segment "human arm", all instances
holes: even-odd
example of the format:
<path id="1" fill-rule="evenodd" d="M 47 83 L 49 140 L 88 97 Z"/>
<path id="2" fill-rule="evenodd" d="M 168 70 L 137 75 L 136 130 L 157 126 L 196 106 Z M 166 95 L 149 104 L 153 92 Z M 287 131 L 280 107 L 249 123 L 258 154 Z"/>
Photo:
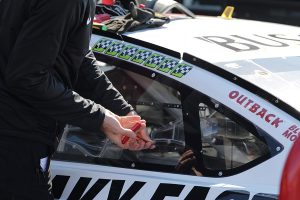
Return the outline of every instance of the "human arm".
<path id="1" fill-rule="evenodd" d="M 88 15 L 84 14 L 89 12 L 88 6 L 82 5 L 83 1 L 75 0 L 68 0 L 64 1 L 54 0 L 49 1 L 45 0 L 33 0 L 28 1 L 31 5 L 26 17 L 17 35 L 13 45 L 6 65 L 1 66 L 1 74 L 8 93 L 28 107 L 31 112 L 40 113 L 60 122 L 72 124 L 87 129 L 95 131 L 99 131 L 99 127 L 104 117 L 104 108 L 92 101 L 84 98 L 74 91 L 71 85 L 64 79 L 60 71 L 67 70 L 57 62 L 58 58 L 65 57 L 76 54 L 76 61 L 81 62 L 88 49 L 89 29 L 87 25 Z M 74 47 L 73 41 L 76 38 L 82 38 L 81 42 Z M 80 46 L 80 50 L 76 49 Z M 73 60 L 72 58 L 66 61 Z"/>
<path id="2" fill-rule="evenodd" d="M 96 59 L 91 49 L 85 57 L 81 66 L 80 71 L 75 89 L 79 93 L 85 97 L 90 99 L 100 104 L 114 113 L 121 116 L 124 116 L 133 111 L 133 109 L 131 105 L 127 103 L 123 96 L 120 93 L 114 86 L 102 70 L 100 64 Z"/>
<path id="3" fill-rule="evenodd" d="M 100 104 L 111 111 L 107 111 L 102 130 L 107 130 L 106 133 L 111 133 L 107 136 L 117 144 L 123 148 L 134 150 L 146 149 L 150 148 L 154 148 L 153 142 L 146 133 L 145 128 L 146 125 L 144 120 L 134 112 L 132 106 L 125 101 L 124 97 L 120 93 L 113 85 L 102 70 L 92 51 L 90 51 L 86 56 L 81 66 L 79 75 L 77 83 L 75 89 L 82 95 Z M 136 133 L 143 139 L 137 141 L 135 137 L 123 144 L 118 140 L 115 139 L 121 139 L 116 135 L 117 131 L 111 131 L 120 126 L 130 129 L 136 122 L 141 122 L 142 126 Z M 108 126 L 104 125 L 107 121 Z M 103 127 L 111 127 L 110 129 Z"/>

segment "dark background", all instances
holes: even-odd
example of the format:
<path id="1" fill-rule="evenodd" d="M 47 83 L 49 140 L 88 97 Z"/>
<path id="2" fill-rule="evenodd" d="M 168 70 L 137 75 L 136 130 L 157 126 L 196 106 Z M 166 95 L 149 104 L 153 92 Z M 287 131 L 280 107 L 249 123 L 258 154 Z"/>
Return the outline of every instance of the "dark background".
<path id="1" fill-rule="evenodd" d="M 234 6 L 235 10 L 233 16 L 233 17 L 237 18 L 250 19 L 264 21 L 274 22 L 293 25 L 300 26 L 300 0 L 176 0 L 186 6 L 196 14 L 205 15 L 211 15 L 216 16 L 221 14 L 226 6 Z"/>

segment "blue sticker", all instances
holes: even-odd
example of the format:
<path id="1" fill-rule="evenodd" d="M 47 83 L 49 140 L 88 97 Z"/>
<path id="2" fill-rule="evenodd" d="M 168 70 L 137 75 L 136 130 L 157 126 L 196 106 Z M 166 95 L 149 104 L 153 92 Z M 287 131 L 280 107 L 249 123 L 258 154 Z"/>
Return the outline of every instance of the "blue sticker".
<path id="1" fill-rule="evenodd" d="M 147 60 L 147 59 L 152 53 L 151 51 L 143 50 L 138 50 L 137 54 L 132 58 L 132 61 L 140 64 Z"/>
<path id="2" fill-rule="evenodd" d="M 171 72 L 171 75 L 175 76 L 179 78 L 180 78 L 187 74 L 192 68 L 192 67 L 185 64 L 179 64 L 177 68 Z"/>
<path id="3" fill-rule="evenodd" d="M 105 51 L 113 42 L 112 40 L 106 39 L 102 39 L 100 40 L 93 46 L 92 50 L 96 52 L 101 53 Z"/>
<path id="4" fill-rule="evenodd" d="M 123 50 L 118 56 L 120 58 L 127 60 L 132 58 L 136 53 L 139 49 L 137 47 L 131 46 L 126 46 Z"/>
<path id="5" fill-rule="evenodd" d="M 121 52 L 125 46 L 124 44 L 118 42 L 114 42 L 106 51 L 105 54 L 109 55 L 114 56 Z"/>
<path id="6" fill-rule="evenodd" d="M 193 67 L 183 63 L 179 63 L 177 59 L 167 57 L 159 53 L 155 53 L 150 50 L 140 48 L 136 46 L 126 44 L 120 41 L 102 38 L 94 45 L 92 49 L 94 52 L 101 53 L 111 56 L 114 56 L 126 60 L 130 60 L 133 62 L 155 69 L 165 73 L 169 73 L 173 76 L 181 78 L 187 74 Z"/>
<path id="7" fill-rule="evenodd" d="M 166 59 L 165 59 L 161 65 L 160 64 L 159 68 L 157 68 L 158 70 L 163 72 L 168 73 L 174 69 L 176 69 L 174 68 L 178 65 L 179 61 L 169 58 L 168 58 Z"/>
<path id="8" fill-rule="evenodd" d="M 148 60 L 144 63 L 144 65 L 151 68 L 155 68 L 159 66 L 161 62 L 165 59 L 165 56 L 163 56 L 159 54 L 152 54 Z"/>

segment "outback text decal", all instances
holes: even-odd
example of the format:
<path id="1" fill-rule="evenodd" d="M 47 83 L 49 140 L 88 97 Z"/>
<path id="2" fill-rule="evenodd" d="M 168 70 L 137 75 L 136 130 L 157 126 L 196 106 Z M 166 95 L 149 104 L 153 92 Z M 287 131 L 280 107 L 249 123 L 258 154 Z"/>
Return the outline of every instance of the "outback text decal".
<path id="1" fill-rule="evenodd" d="M 237 91 L 231 91 L 229 94 L 229 98 L 242 106 L 250 112 L 252 113 L 263 120 L 276 128 L 278 128 L 283 121 L 283 120 L 278 117 L 274 114 L 269 111 L 263 107 L 246 96 L 242 94 L 241 94 Z"/>
<path id="2" fill-rule="evenodd" d="M 178 78 L 182 78 L 184 76 L 190 71 L 191 71 L 193 67 L 179 60 L 162 54 L 149 49 L 137 46 L 134 46 L 125 42 L 123 42 L 107 38 L 103 38 L 96 42 L 92 49 L 95 53 L 99 53 L 125 60 L 137 64 L 151 68 L 157 70 L 161 72 L 167 73 Z"/>

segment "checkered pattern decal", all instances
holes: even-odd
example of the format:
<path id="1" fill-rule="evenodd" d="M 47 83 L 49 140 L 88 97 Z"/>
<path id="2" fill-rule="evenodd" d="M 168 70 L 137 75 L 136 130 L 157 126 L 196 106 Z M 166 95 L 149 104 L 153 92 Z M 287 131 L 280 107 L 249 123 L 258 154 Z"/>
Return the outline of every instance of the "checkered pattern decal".
<path id="1" fill-rule="evenodd" d="M 118 56 L 120 58 L 127 60 L 133 57 L 138 50 L 138 48 L 133 46 L 126 46 L 124 49 Z"/>
<path id="2" fill-rule="evenodd" d="M 175 69 L 175 68 L 178 64 L 179 62 L 173 59 L 169 58 L 165 60 L 164 61 L 159 67 L 158 70 L 162 71 L 163 72 L 167 73 L 174 69 Z"/>
<path id="3" fill-rule="evenodd" d="M 180 78 L 187 74 L 192 68 L 192 67 L 185 64 L 179 64 L 177 68 L 171 72 L 171 75 L 175 76 L 179 78 Z"/>
<path id="4" fill-rule="evenodd" d="M 92 49 L 93 51 L 101 53 L 105 51 L 113 42 L 114 41 L 106 39 L 102 39 L 96 43 Z"/>
<path id="5" fill-rule="evenodd" d="M 139 64 L 143 64 L 145 66 L 158 70 L 162 72 L 167 73 L 178 78 L 181 78 L 187 74 L 193 67 L 183 63 L 179 63 L 179 60 L 173 58 L 145 48 L 139 48 L 141 47 L 131 45 L 125 42 L 121 42 L 117 40 L 106 38 L 102 38 L 93 46 L 92 50 L 96 53 L 100 53 L 115 57 L 132 62 Z"/>
<path id="6" fill-rule="evenodd" d="M 148 60 L 144 63 L 144 65 L 151 68 L 155 68 L 159 66 L 161 62 L 165 59 L 165 56 L 163 56 L 159 54 L 152 54 Z"/>
<path id="7" fill-rule="evenodd" d="M 140 64 L 146 60 L 152 53 L 151 51 L 143 50 L 138 50 L 137 54 L 132 58 L 132 61 Z"/>
<path id="8" fill-rule="evenodd" d="M 124 44 L 120 43 L 114 43 L 106 50 L 105 54 L 114 56 L 121 52 L 122 50 L 125 46 Z"/>

